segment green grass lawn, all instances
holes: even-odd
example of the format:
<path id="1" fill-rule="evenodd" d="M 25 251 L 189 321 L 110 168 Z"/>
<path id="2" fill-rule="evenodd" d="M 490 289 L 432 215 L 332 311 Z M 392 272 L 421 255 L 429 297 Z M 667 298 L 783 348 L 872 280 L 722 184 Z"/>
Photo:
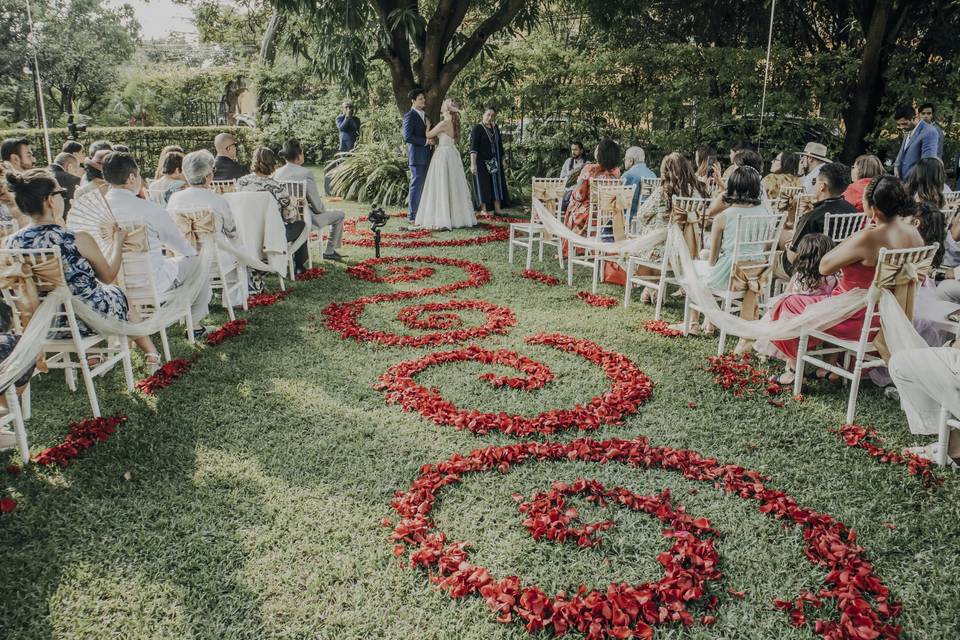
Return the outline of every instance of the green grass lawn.
<path id="1" fill-rule="evenodd" d="M 125 391 L 120 371 L 96 382 L 104 414 L 123 412 L 130 418 L 109 441 L 94 446 L 66 470 L 29 466 L 21 475 L 0 474 L 19 504 L 14 512 L 0 515 L 0 636 L 7 638 L 298 638 L 487 639 L 528 637 L 521 623 L 501 624 L 477 595 L 456 601 L 434 587 L 423 572 L 401 567 L 381 518 L 397 520 L 388 503 L 414 480 L 421 466 L 481 447 L 516 442 L 499 432 L 480 437 L 389 407 L 373 383 L 393 364 L 457 346 L 415 349 L 344 340 L 321 324 L 325 305 L 366 295 L 447 283 L 464 278 L 463 271 L 443 266 L 428 280 L 406 284 L 369 283 L 349 276 L 344 268 L 372 255 L 372 249 L 345 246 L 346 264 L 327 264 L 324 278 L 295 285 L 295 293 L 275 306 L 249 311 L 247 333 L 212 349 L 174 340 L 177 355 L 201 354 L 188 375 L 151 397 Z M 489 285 L 435 298 L 369 305 L 360 320 L 365 327 L 414 334 L 394 317 L 404 305 L 455 298 L 487 300 L 514 309 L 518 324 L 507 333 L 475 341 L 483 347 L 515 350 L 549 366 L 556 378 L 540 391 L 496 390 L 476 376 L 485 370 L 508 374 L 510 369 L 461 362 L 430 368 L 417 378 L 463 408 L 528 414 L 587 402 L 610 386 L 601 369 L 577 356 L 523 341 L 539 331 L 562 332 L 626 355 L 656 383 L 652 397 L 636 414 L 592 432 L 563 431 L 541 440 L 648 436 L 654 445 L 692 449 L 772 476 L 768 484 L 852 527 L 879 575 L 903 604 L 903 637 L 925 640 L 956 638 L 960 618 L 960 477 L 947 471 L 943 486 L 926 490 L 903 466 L 879 464 L 828 431 L 842 422 L 846 396 L 842 388 L 809 388 L 806 402 L 777 408 L 762 398 L 737 399 L 715 385 L 701 368 L 716 348 L 715 339 L 668 339 L 641 329 L 653 310 L 645 305 L 596 309 L 575 298 L 576 290 L 589 288 L 588 272 L 580 270 L 576 288 L 550 287 L 517 277 L 523 264 L 507 265 L 505 242 L 476 246 L 385 251 L 386 255 L 435 255 L 480 261 L 494 273 Z M 668 488 L 691 515 L 709 518 L 720 534 L 721 599 L 715 626 L 657 627 L 656 638 L 797 639 L 816 637 L 811 627 L 795 628 L 772 601 L 821 587 L 826 572 L 806 560 L 801 532 L 758 512 L 756 505 L 673 472 L 640 470 L 614 464 L 528 462 L 506 473 L 473 474 L 441 494 L 432 515 L 451 540 L 472 541 L 471 559 L 499 577 L 517 575 L 549 592 L 659 579 L 656 555 L 669 548 L 658 521 L 643 514 L 578 503 L 584 522 L 612 518 L 616 524 L 594 550 L 532 540 L 510 495 L 546 491 L 554 481 L 587 477 L 649 495 Z M 68 392 L 60 375 L 47 375 L 34 382 L 34 417 L 27 423 L 34 452 L 61 441 L 70 422 L 90 415 L 84 394 Z M 857 422 L 876 426 L 890 449 L 915 443 L 898 408 L 870 384 L 863 385 Z M 539 269 L 561 277 L 556 261 L 544 260 Z M 725 597 L 726 588 L 747 591 L 743 600 Z M 666 317 L 679 318 L 680 305 L 671 301 Z M 473 326 L 480 316 L 466 312 L 464 326 Z M 442 237 L 468 237 L 477 233 L 463 230 Z M 621 290 L 606 286 L 602 292 L 620 298 Z M 359 205 L 346 205 L 353 215 L 367 210 Z"/>

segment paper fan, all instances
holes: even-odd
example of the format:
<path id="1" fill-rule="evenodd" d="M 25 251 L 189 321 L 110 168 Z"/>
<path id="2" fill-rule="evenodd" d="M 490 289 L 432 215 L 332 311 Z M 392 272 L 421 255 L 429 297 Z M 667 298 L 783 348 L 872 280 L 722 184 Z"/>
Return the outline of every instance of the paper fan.
<path id="1" fill-rule="evenodd" d="M 98 190 L 93 190 L 74 200 L 69 211 L 67 223 L 67 228 L 74 232 L 86 232 L 95 239 L 102 253 L 106 256 L 112 255 L 113 247 L 113 226 L 117 221 L 104 197 Z"/>

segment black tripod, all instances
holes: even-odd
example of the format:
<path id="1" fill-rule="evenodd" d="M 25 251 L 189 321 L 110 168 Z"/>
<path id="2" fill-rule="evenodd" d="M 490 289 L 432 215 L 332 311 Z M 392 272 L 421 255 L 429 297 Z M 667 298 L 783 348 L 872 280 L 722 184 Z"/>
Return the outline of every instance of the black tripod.
<path id="1" fill-rule="evenodd" d="M 389 222 L 389 217 L 382 208 L 377 207 L 368 214 L 368 221 L 370 222 L 374 237 L 375 258 L 380 258 L 381 238 L 381 229 Z"/>

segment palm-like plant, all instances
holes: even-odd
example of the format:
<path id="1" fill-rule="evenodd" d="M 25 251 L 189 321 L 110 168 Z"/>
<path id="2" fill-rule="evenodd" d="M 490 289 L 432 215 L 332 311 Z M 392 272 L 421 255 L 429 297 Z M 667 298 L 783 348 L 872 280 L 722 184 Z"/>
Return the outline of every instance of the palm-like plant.
<path id="1" fill-rule="evenodd" d="M 405 201 L 408 183 L 406 157 L 387 144 L 374 142 L 361 144 L 352 151 L 338 154 L 336 158 L 324 168 L 329 177 L 332 193 L 343 198 L 373 203 L 385 207 L 402 205 Z"/>

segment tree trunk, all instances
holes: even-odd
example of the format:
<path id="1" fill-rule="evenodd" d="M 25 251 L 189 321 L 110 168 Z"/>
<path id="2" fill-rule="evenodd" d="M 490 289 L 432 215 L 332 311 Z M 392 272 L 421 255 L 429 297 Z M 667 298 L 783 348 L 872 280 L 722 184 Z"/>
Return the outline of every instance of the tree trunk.
<path id="1" fill-rule="evenodd" d="M 18 122 L 22 119 L 23 101 L 23 88 L 22 83 L 18 83 L 14 99 L 12 117 L 14 123 Z"/>
<path id="2" fill-rule="evenodd" d="M 894 16 L 893 0 L 880 0 L 874 7 L 869 23 L 866 27 L 862 59 L 850 101 L 843 114 L 845 129 L 845 136 L 840 159 L 849 164 L 866 150 L 866 137 L 876 128 L 878 111 L 886 82 L 886 73 L 889 61 L 886 44 L 890 41 L 895 41 L 902 26 L 902 20 Z"/>
<path id="3" fill-rule="evenodd" d="M 285 24 L 286 18 L 285 14 L 274 11 L 271 16 L 261 42 L 259 58 L 261 63 L 268 65 L 272 65 L 275 58 L 277 37 Z"/>

